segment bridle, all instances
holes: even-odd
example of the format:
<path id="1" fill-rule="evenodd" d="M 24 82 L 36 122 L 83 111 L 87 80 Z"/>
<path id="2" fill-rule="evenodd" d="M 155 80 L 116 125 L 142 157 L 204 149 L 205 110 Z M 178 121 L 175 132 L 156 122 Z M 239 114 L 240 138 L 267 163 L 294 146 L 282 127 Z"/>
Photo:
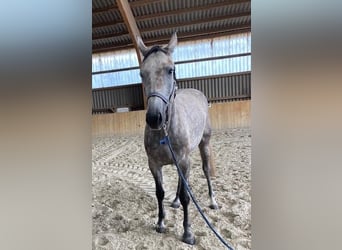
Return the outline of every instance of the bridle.
<path id="1" fill-rule="evenodd" d="M 150 97 L 157 97 L 161 99 L 166 105 L 166 116 L 165 121 L 163 125 L 164 130 L 165 130 L 168 124 L 169 120 L 169 106 L 171 102 L 172 97 L 175 98 L 176 96 L 177 85 L 176 80 L 175 69 L 173 69 L 173 84 L 172 89 L 170 93 L 169 97 L 166 97 L 162 94 L 158 92 L 151 92 L 147 97 L 147 103 Z M 166 54 L 168 54 L 168 51 L 160 46 L 158 45 L 154 46 L 145 54 L 143 61 L 144 62 L 147 58 L 149 56 L 153 53 L 160 51 Z"/>

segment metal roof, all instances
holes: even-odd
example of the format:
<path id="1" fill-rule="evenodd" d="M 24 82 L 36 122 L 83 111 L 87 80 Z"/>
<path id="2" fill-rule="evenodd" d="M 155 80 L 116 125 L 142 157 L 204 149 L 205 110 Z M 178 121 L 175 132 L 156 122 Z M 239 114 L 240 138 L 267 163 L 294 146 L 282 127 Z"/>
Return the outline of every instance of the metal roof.
<path id="1" fill-rule="evenodd" d="M 208 0 L 204 1 L 190 0 L 128 0 L 129 4 L 138 27 L 145 44 L 149 45 L 157 43 L 167 43 L 173 32 L 177 31 L 179 41 L 193 40 L 249 31 L 251 30 L 251 0 Z M 93 53 L 105 51 L 133 48 L 132 40 L 117 5 L 116 0 L 92 0 L 92 43 Z"/>

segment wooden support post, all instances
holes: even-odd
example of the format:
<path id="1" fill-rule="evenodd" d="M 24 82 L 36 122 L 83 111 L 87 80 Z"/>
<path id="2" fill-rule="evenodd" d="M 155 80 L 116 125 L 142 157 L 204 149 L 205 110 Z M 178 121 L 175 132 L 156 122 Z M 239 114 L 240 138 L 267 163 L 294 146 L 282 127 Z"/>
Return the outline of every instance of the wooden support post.
<path id="1" fill-rule="evenodd" d="M 140 52 L 137 45 L 137 36 L 140 36 L 140 33 L 138 28 L 134 17 L 128 2 L 127 0 L 117 0 L 117 3 L 121 14 L 126 26 L 127 27 L 134 46 L 134 47 L 136 50 L 138 58 L 139 64 L 140 65 L 142 61 L 141 53 Z"/>
<path id="2" fill-rule="evenodd" d="M 128 2 L 128 0 L 117 0 L 117 4 L 125 24 L 128 29 L 130 36 L 137 54 L 138 61 L 140 66 L 142 62 L 142 55 L 138 47 L 137 41 L 137 37 L 141 35 L 138 28 L 134 17 L 132 11 Z M 143 86 L 141 86 L 143 91 L 144 108 L 146 109 L 146 97 Z"/>

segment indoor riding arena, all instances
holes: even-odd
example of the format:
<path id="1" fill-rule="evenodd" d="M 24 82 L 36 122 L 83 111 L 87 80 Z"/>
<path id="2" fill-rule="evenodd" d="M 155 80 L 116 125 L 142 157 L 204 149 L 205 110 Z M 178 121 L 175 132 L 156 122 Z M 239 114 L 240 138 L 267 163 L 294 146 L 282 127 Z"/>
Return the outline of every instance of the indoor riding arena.
<path id="1" fill-rule="evenodd" d="M 144 146 L 144 132 L 149 101 L 139 69 L 144 62 L 144 56 L 139 49 L 137 37 L 141 37 L 145 45 L 149 48 L 154 45 L 167 45 L 175 31 L 179 40 L 171 56 L 174 64 L 174 80 L 178 88 L 173 101 L 177 100 L 177 92 L 189 88 L 197 89 L 205 95 L 208 101 L 208 113 L 212 131 L 210 142 L 213 161 L 212 186 L 219 209 L 211 209 L 207 182 L 202 166 L 200 151 L 197 147 L 190 155 L 190 170 L 189 185 L 199 205 L 212 225 L 233 250 L 251 249 L 251 115 L 251 1 L 233 0 L 184 1 L 180 0 L 93 0 L 92 13 L 92 189 L 93 250 L 111 249 L 227 249 L 206 223 L 191 200 L 189 206 L 189 217 L 191 228 L 196 240 L 194 245 L 187 244 L 182 241 L 183 229 L 183 207 L 173 208 L 171 204 L 176 195 L 178 179 L 178 174 L 175 164 L 163 165 L 163 185 L 165 192 L 164 202 L 166 231 L 162 233 L 156 232 L 158 217 L 158 206 L 155 181 L 150 171 L 148 159 Z"/>

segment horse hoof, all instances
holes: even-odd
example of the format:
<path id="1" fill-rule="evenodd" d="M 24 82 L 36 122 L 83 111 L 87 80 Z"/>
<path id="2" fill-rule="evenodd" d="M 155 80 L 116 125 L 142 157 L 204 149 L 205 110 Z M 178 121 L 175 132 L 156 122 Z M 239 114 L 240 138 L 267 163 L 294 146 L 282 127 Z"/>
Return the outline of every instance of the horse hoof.
<path id="1" fill-rule="evenodd" d="M 210 208 L 215 210 L 219 208 L 215 199 L 212 197 L 210 203 L 209 208 L 210 206 Z"/>
<path id="2" fill-rule="evenodd" d="M 171 204 L 171 207 L 174 208 L 179 208 L 180 207 L 180 203 L 179 199 L 175 199 Z"/>
<path id="3" fill-rule="evenodd" d="M 192 233 L 184 233 L 182 240 L 183 242 L 190 245 L 194 245 L 195 243 L 195 238 Z"/>
<path id="4" fill-rule="evenodd" d="M 209 207 L 210 209 L 217 210 L 219 208 L 217 204 L 211 204 Z"/>
<path id="5" fill-rule="evenodd" d="M 157 226 L 156 229 L 157 232 L 160 233 L 165 233 L 166 232 L 166 228 L 165 227 Z"/>

